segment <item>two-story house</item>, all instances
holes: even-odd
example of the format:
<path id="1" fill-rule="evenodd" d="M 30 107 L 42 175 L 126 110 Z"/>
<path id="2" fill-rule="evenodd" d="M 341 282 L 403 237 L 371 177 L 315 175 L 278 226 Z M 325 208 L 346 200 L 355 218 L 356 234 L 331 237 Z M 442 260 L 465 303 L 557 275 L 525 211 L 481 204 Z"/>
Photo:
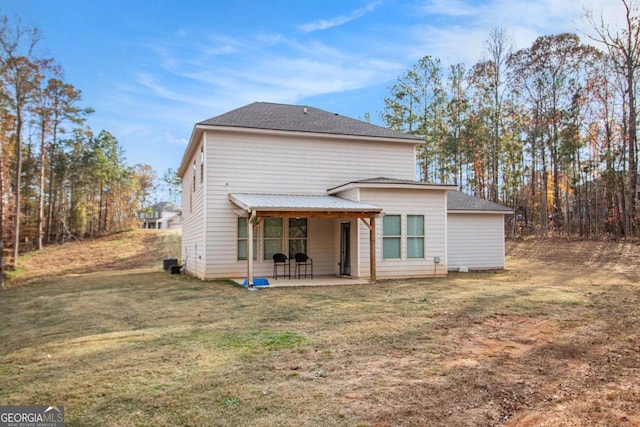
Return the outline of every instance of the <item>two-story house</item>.
<path id="1" fill-rule="evenodd" d="M 292 259 L 295 253 L 304 253 L 313 259 L 314 274 L 375 279 L 443 276 L 453 268 L 492 269 L 504 267 L 504 215 L 510 213 L 509 209 L 455 191 L 455 186 L 415 181 L 416 149 L 423 141 L 413 136 L 310 107 L 257 102 L 196 124 L 178 171 L 183 183 L 183 260 L 186 272 L 202 279 L 237 278 L 272 277 L 274 264 L 273 255 L 279 252 Z"/>
<path id="2" fill-rule="evenodd" d="M 149 208 L 139 212 L 138 216 L 140 223 L 140 228 L 147 229 L 181 229 L 181 208 L 170 202 L 161 202 L 155 204 Z"/>

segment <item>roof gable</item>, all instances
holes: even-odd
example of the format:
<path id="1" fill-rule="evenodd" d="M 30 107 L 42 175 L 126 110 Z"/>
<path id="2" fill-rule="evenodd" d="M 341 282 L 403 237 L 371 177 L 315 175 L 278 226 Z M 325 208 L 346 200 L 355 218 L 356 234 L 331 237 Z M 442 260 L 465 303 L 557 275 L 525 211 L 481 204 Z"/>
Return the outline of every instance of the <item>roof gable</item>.
<path id="1" fill-rule="evenodd" d="M 305 132 L 338 135 L 343 135 L 413 140 L 417 143 L 421 143 L 421 139 L 412 135 L 375 125 L 369 123 L 308 106 L 291 105 L 262 102 L 256 102 L 198 123 L 200 125 L 282 131 Z"/>

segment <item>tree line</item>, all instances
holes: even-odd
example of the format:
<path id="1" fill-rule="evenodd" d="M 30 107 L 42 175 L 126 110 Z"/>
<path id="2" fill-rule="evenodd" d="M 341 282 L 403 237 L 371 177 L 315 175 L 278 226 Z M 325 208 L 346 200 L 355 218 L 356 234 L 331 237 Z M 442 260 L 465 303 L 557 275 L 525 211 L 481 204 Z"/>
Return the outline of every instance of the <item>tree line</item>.
<path id="1" fill-rule="evenodd" d="M 38 29 L 24 26 L 19 19 L 11 20 L 4 15 L 0 20 L 0 282 L 6 268 L 12 268 L 19 254 L 28 250 L 41 249 L 45 244 L 56 243 L 129 229 L 136 224 L 136 211 L 153 186 L 155 174 L 149 165 L 127 166 L 123 150 L 115 137 L 104 129 L 96 134 L 86 125 L 86 119 L 94 110 L 82 106 L 82 92 L 70 83 L 65 82 L 62 67 L 52 59 L 38 53 L 41 35 Z"/>
<path id="2" fill-rule="evenodd" d="M 595 238 L 606 236 L 621 238 L 637 237 L 639 232 L 638 199 L 638 156 L 636 91 L 640 76 L 640 24 L 637 1 L 620 0 L 625 14 L 622 28 L 612 28 L 603 18 L 585 14 L 594 31 L 589 44 L 583 42 L 577 34 L 567 33 L 539 37 L 528 47 L 514 51 L 505 30 L 493 29 L 485 43 L 486 58 L 469 68 L 462 64 L 454 64 L 445 69 L 438 58 L 426 56 L 399 77 L 390 89 L 381 118 L 388 127 L 420 136 L 426 142 L 419 148 L 417 172 L 423 181 L 457 184 L 462 191 L 514 208 L 515 215 L 509 222 L 509 230 L 515 234 L 562 235 Z"/>

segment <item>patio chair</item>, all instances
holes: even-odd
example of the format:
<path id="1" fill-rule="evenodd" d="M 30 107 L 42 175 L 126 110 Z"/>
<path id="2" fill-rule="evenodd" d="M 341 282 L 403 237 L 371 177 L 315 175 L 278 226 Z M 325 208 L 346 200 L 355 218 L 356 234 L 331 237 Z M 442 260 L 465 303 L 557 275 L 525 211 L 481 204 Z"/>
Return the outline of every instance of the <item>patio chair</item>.
<path id="1" fill-rule="evenodd" d="M 294 259 L 295 257 L 295 274 L 298 279 L 300 279 L 302 267 L 304 267 L 304 277 L 307 278 L 307 267 L 310 266 L 311 268 L 311 277 L 313 280 L 313 260 L 304 253 L 296 253 Z"/>
<path id="2" fill-rule="evenodd" d="M 290 278 L 290 261 L 287 256 L 281 253 L 277 253 L 273 255 L 274 266 L 273 264 L 273 275 L 274 279 L 278 279 L 278 267 L 282 267 L 283 272 L 281 276 Z"/>

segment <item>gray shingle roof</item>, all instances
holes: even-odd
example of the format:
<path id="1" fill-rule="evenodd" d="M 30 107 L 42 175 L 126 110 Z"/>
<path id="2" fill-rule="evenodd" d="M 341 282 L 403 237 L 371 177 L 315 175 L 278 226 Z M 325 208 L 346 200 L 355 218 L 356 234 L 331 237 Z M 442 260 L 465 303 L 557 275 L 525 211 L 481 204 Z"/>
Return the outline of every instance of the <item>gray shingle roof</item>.
<path id="1" fill-rule="evenodd" d="M 371 183 L 374 187 L 383 188 L 389 188 L 392 189 L 397 188 L 434 189 L 439 189 L 446 190 L 455 188 L 455 185 L 441 184 L 434 184 L 426 182 L 412 180 L 398 179 L 382 177 L 373 178 L 353 181 L 328 189 L 329 194 L 333 194 L 341 192 L 350 187 L 354 187 L 369 186 Z"/>
<path id="2" fill-rule="evenodd" d="M 467 195 L 459 191 L 449 191 L 447 194 L 447 207 L 448 211 L 486 211 L 497 212 L 512 213 L 513 209 L 473 196 Z"/>
<path id="3" fill-rule="evenodd" d="M 353 183 L 385 184 L 396 184 L 400 185 L 402 184 L 406 185 L 427 186 L 438 186 L 440 185 L 445 186 L 449 186 L 449 184 L 437 184 L 420 181 L 399 179 L 383 177 L 379 177 L 375 178 L 361 180 L 355 181 Z"/>
<path id="4" fill-rule="evenodd" d="M 198 123 L 198 125 L 205 125 L 287 131 L 373 137 L 415 140 L 416 143 L 420 143 L 421 139 L 408 134 L 378 126 L 362 121 L 343 116 L 312 107 L 295 105 L 280 104 L 261 102 L 256 102 Z"/>

